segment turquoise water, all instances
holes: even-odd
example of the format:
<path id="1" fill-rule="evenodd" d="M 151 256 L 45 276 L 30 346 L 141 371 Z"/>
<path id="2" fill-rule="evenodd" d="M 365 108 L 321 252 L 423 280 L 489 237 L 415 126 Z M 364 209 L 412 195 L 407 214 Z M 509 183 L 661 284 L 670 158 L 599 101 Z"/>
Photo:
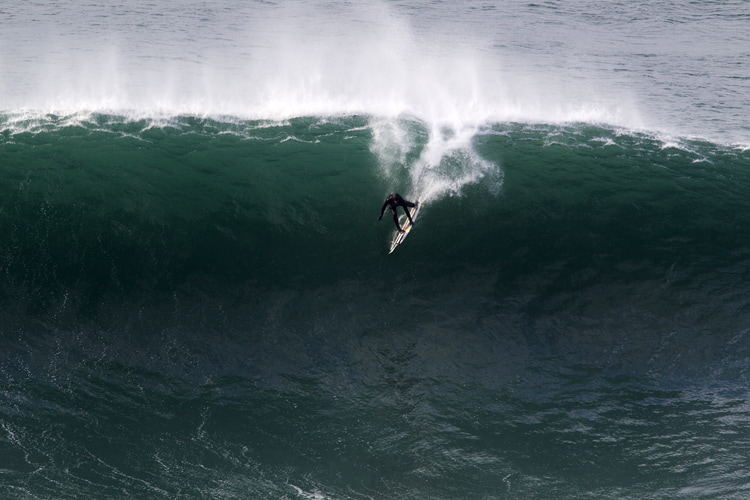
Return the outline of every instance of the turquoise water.
<path id="1" fill-rule="evenodd" d="M 750 156 L 746 96 L 747 8 L 744 3 L 588 4 L 311 3 L 183 3 L 111 6 L 88 4 L 21 5 L 2 9 L 0 122 L 0 495 L 6 498 L 260 498 L 400 499 L 507 498 L 744 498 L 748 490 L 750 330 Z M 396 191 L 425 205 L 405 244 L 387 255 L 394 229 L 389 216 L 376 221 L 385 196 Z"/>

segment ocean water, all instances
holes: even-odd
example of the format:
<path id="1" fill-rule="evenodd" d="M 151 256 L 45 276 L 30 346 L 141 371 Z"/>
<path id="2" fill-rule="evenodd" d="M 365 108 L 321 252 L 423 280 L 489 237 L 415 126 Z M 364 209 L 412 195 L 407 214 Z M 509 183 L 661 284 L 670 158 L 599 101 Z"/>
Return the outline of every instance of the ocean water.
<path id="1" fill-rule="evenodd" d="M 0 496 L 11 499 L 126 498 L 411 499 L 746 498 L 750 493 L 750 147 L 750 4 L 740 1 L 604 2 L 224 1 L 209 2 L 23 2 L 0 6 Z M 389 215 L 376 221 L 386 195 L 396 191 L 425 205 L 409 238 L 388 256 L 394 228 Z"/>

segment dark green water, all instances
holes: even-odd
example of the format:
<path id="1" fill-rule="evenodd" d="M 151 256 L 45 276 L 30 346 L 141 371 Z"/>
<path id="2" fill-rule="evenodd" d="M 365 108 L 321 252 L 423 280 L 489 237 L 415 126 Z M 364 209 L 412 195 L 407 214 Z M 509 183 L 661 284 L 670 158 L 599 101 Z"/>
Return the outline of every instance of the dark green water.
<path id="1" fill-rule="evenodd" d="M 158 121 L 96 115 L 18 119 L 5 115 L 0 138 L 0 495 L 9 498 L 670 498 L 742 498 L 750 486 L 748 381 L 750 377 L 750 152 L 699 141 L 664 142 L 648 136 L 588 125 L 559 126 L 498 124 L 475 130 L 459 147 L 447 146 L 455 131 L 445 129 L 442 143 L 418 119 L 389 122 L 366 116 L 296 119 L 285 122 L 214 120 L 185 116 Z M 388 217 L 376 222 L 384 197 L 394 190 L 426 201 L 413 233 L 393 255 L 387 254 L 393 227 Z M 427 162 L 432 147 L 439 149 L 438 163 Z"/>

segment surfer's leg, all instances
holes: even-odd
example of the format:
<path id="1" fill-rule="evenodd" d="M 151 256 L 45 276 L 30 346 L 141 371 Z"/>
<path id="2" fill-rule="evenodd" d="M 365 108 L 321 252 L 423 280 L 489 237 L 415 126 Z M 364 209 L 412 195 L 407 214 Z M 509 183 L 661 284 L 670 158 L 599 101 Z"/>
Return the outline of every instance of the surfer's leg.
<path id="1" fill-rule="evenodd" d="M 410 223 L 413 224 L 413 220 L 409 211 L 408 208 L 413 208 L 417 205 L 415 203 L 407 201 L 402 199 L 402 207 L 404 210 Z"/>
<path id="2" fill-rule="evenodd" d="M 397 214 L 395 210 L 393 212 L 393 219 L 396 226 L 399 232 L 403 233 L 404 232 L 399 223 Z"/>
<path id="3" fill-rule="evenodd" d="M 407 216 L 407 217 L 411 224 L 413 224 L 413 220 L 407 207 L 403 207 L 403 208 Z M 413 204 L 412 205 L 413 207 Z"/>

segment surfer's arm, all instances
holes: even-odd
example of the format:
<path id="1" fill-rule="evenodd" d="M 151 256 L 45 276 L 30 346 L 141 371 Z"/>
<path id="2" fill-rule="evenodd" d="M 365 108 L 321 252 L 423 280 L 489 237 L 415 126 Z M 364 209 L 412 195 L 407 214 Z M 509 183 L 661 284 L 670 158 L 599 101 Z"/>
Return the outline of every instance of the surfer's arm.
<path id="1" fill-rule="evenodd" d="M 387 201 L 383 204 L 380 215 L 378 218 L 378 220 L 381 220 L 383 216 L 385 210 L 388 205 L 388 203 Z"/>

